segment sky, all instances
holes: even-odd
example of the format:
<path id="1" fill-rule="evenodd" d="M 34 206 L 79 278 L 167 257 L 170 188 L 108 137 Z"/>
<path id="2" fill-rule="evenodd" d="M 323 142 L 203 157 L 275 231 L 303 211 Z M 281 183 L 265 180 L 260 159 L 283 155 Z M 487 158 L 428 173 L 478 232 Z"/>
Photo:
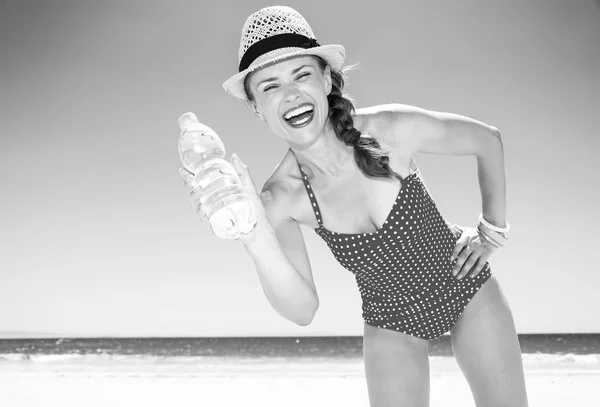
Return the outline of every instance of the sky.
<path id="1" fill-rule="evenodd" d="M 272 310 L 263 293 L 251 260 L 240 242 L 219 240 L 195 217 L 179 174 L 177 117 L 190 110 L 221 135 L 229 156 L 235 151 L 248 166 L 256 184 L 262 186 L 288 147 L 248 110 L 243 102 L 224 93 L 220 84 L 237 72 L 237 54 L 242 25 L 251 12 L 273 4 L 260 1 L 114 1 L 4 0 L 0 8 L 0 337 L 226 336 L 362 335 L 360 296 L 352 275 L 341 267 L 312 229 L 303 228 L 321 305 L 311 326 L 298 327 Z M 600 82 L 600 3 L 590 0 L 554 1 L 386 1 L 354 2 L 336 1 L 286 1 L 308 20 L 320 44 L 337 43 L 346 46 L 347 63 L 359 63 L 346 88 L 359 107 L 396 102 L 468 116 L 499 128 L 504 140 L 507 187 L 507 218 L 512 228 L 508 244 L 489 261 L 509 301 L 520 333 L 600 332 L 598 285 L 598 205 Z M 421 155 L 414 157 L 444 217 L 454 223 L 475 227 L 481 208 L 475 158 Z"/>

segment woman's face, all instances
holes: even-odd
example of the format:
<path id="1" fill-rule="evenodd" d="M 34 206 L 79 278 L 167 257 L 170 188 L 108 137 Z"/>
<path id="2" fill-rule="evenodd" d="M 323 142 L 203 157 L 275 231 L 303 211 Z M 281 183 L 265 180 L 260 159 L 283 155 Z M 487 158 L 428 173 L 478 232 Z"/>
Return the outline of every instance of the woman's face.
<path id="1" fill-rule="evenodd" d="M 301 56 L 282 61 L 254 72 L 249 79 L 248 86 L 254 99 L 248 102 L 252 109 L 264 117 L 272 131 L 292 144 L 297 145 L 312 144 L 322 132 L 328 117 L 328 103 L 327 96 L 331 90 L 331 78 L 329 66 L 322 73 L 317 60 L 311 56 Z"/>

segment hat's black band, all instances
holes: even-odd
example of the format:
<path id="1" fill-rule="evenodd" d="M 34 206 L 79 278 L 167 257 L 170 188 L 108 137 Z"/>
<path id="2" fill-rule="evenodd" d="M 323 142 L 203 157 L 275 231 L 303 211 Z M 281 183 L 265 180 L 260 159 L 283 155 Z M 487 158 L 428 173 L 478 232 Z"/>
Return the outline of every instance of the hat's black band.
<path id="1" fill-rule="evenodd" d="M 316 40 L 300 34 L 288 33 L 268 37 L 255 43 L 247 49 L 242 58 L 239 65 L 239 72 L 240 72 L 248 68 L 252 62 L 262 55 L 276 49 L 291 47 L 296 47 L 308 49 L 320 46 Z"/>

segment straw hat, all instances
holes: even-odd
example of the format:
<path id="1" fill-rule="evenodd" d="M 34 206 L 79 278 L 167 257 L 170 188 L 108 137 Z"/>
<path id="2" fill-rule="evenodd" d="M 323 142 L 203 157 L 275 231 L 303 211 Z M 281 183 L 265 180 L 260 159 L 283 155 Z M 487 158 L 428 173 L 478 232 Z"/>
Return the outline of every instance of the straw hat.
<path id="1" fill-rule="evenodd" d="M 244 80 L 247 74 L 268 64 L 294 56 L 309 55 L 316 55 L 322 57 L 332 68 L 340 70 L 344 62 L 345 56 L 345 48 L 341 45 L 319 45 L 311 28 L 305 19 L 294 9 L 284 6 L 265 7 L 248 17 L 243 27 L 238 54 L 239 72 L 223 83 L 224 90 L 238 98 L 245 99 Z"/>

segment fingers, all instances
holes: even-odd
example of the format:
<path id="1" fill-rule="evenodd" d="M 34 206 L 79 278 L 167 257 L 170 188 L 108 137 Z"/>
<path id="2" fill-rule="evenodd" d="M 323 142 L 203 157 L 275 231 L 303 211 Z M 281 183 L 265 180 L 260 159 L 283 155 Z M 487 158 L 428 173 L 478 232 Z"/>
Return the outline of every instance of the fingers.
<path id="1" fill-rule="evenodd" d="M 485 256 L 480 256 L 482 257 L 479 257 L 477 262 L 476 264 L 469 275 L 469 278 L 473 278 L 477 276 L 483 269 L 485 267 L 487 260 L 483 257 Z"/>
<path id="2" fill-rule="evenodd" d="M 458 273 L 462 273 L 464 267 L 469 260 L 472 253 L 467 243 L 457 243 L 457 247 L 454 248 L 455 251 L 460 244 L 460 251 L 455 258 L 457 259 L 453 267 L 452 272 L 453 276 L 460 278 Z"/>
<path id="3" fill-rule="evenodd" d="M 467 236 L 463 234 L 459 237 L 451 254 L 450 261 L 452 262 L 459 257 L 459 255 L 463 249 L 467 246 L 468 246 L 469 240 Z"/>
<path id="4" fill-rule="evenodd" d="M 465 247 L 461 253 L 460 253 L 452 272 L 455 277 L 459 280 L 467 276 L 471 278 L 475 277 L 483 268 L 489 256 L 483 249 L 475 245 L 474 246 L 475 248 L 468 246 Z"/>
<path id="5" fill-rule="evenodd" d="M 486 265 L 487 261 L 496 248 L 481 239 L 479 235 L 474 229 L 468 228 L 464 230 L 459 230 L 461 234 L 456 243 L 451 255 L 451 261 L 456 260 L 452 268 L 452 274 L 459 280 L 467 276 L 473 278 L 479 274 Z"/>
<path id="6" fill-rule="evenodd" d="M 479 241 L 478 248 L 479 255 L 478 260 L 471 273 L 468 277 L 473 278 L 479 274 L 485 267 L 487 262 L 495 250 L 496 248 L 486 242 Z"/>
<path id="7" fill-rule="evenodd" d="M 246 178 L 248 177 L 248 167 L 244 164 L 236 153 L 233 153 L 231 157 L 231 161 L 233 166 L 236 171 L 242 182 L 246 182 Z"/>
<path id="8" fill-rule="evenodd" d="M 193 200 L 194 209 L 200 218 L 203 222 L 208 220 L 208 217 L 205 206 L 198 200 Z"/>
<path id="9" fill-rule="evenodd" d="M 180 168 L 179 173 L 184 181 L 184 185 L 188 192 L 191 199 L 194 204 L 201 202 L 201 198 L 200 194 L 202 193 L 202 188 L 198 185 L 194 185 L 195 176 L 191 172 L 184 168 Z"/>
<path id="10" fill-rule="evenodd" d="M 194 188 L 193 181 L 194 183 L 194 174 L 186 169 L 184 168 L 179 168 L 178 172 L 184 181 L 184 186 L 188 191 L 190 198 L 190 203 L 192 207 L 198 215 L 202 222 L 208 221 L 208 217 L 204 206 L 201 201 L 200 193 L 202 192 L 200 187 L 198 186 Z"/>
<path id="11" fill-rule="evenodd" d="M 479 256 L 473 251 L 467 250 L 468 254 L 464 255 L 460 255 L 456 265 L 462 260 L 462 263 L 460 267 L 455 266 L 453 273 L 459 280 L 465 277 L 472 270 L 473 266 L 477 263 Z"/>
<path id="12" fill-rule="evenodd" d="M 238 175 L 242 183 L 247 191 L 255 193 L 258 195 L 257 191 L 256 186 L 250 175 L 248 167 L 243 163 L 237 154 L 233 153 L 231 159 L 232 164 Z"/>
<path id="13" fill-rule="evenodd" d="M 195 185 L 195 177 L 193 173 L 184 168 L 180 168 L 179 173 L 184 181 L 184 185 L 188 192 L 193 202 L 201 202 L 201 196 L 203 189 L 198 182 Z"/>
<path id="14" fill-rule="evenodd" d="M 179 172 L 183 179 L 185 180 L 188 178 L 193 178 L 194 174 L 187 170 L 188 169 L 183 168 L 179 168 Z"/>
<path id="15" fill-rule="evenodd" d="M 241 160 L 237 154 L 233 153 L 231 157 L 231 162 L 239 176 L 244 176 L 246 171 L 247 166 L 241 162 Z"/>
<path id="16" fill-rule="evenodd" d="M 179 171 L 178 169 L 180 175 L 184 181 L 184 183 L 185 187 L 189 190 L 191 188 L 194 177 L 194 174 L 184 168 L 179 168 Z"/>

